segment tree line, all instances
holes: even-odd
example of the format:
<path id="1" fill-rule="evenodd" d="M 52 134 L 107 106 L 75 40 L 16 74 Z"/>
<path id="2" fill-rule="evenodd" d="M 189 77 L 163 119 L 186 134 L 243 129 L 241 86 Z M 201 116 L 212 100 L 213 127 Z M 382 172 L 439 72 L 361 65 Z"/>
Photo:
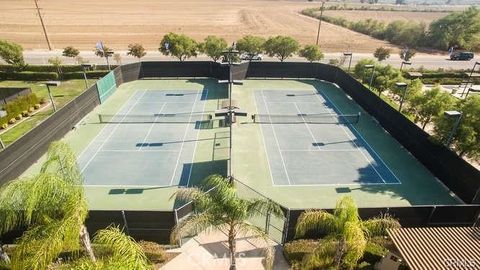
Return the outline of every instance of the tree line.
<path id="1" fill-rule="evenodd" d="M 405 114 L 424 129 L 430 124 L 433 132 L 433 138 L 440 143 L 445 143 L 449 135 L 453 128 L 455 121 L 444 115 L 444 111 L 455 110 L 462 113 L 462 118 L 459 125 L 452 142 L 453 149 L 461 156 L 465 156 L 474 160 L 480 160 L 480 95 L 471 95 L 464 99 L 458 99 L 454 97 L 449 93 L 441 89 L 440 85 L 436 85 L 428 90 L 424 90 L 424 86 L 419 79 L 407 80 L 401 71 L 389 65 L 382 65 L 376 62 L 372 59 L 362 59 L 354 67 L 354 76 L 365 83 L 369 84 L 373 90 L 377 92 L 379 96 L 386 91 L 389 94 L 393 102 L 398 103 L 403 99 L 404 105 L 402 112 Z M 395 84 L 399 82 L 403 82 L 407 83 L 407 89 L 401 89 Z M 375 69 L 372 77 L 373 70 L 365 68 L 366 65 L 374 65 Z"/>
<path id="2" fill-rule="evenodd" d="M 370 19 L 354 22 L 349 21 L 343 18 L 331 17 L 323 15 L 321 20 L 334 24 L 380 39 L 385 40 L 397 45 L 413 47 L 426 47 L 444 50 L 455 48 L 475 51 L 480 49 L 480 11 L 475 7 L 471 7 L 464 11 L 453 12 L 446 16 L 430 23 L 428 26 L 422 22 L 396 20 L 387 24 L 378 20 Z M 319 19 L 320 15 L 317 15 L 318 7 L 302 10 L 302 14 Z"/>

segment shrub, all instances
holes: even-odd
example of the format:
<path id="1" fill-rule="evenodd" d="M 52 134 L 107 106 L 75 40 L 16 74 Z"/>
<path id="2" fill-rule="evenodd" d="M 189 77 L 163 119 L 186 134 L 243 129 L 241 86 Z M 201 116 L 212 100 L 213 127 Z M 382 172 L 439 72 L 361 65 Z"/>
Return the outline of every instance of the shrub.
<path id="1" fill-rule="evenodd" d="M 7 129 L 8 128 L 8 124 L 7 123 L 3 123 L 0 125 L 0 129 Z"/>
<path id="2" fill-rule="evenodd" d="M 28 110 L 29 113 L 31 113 L 35 111 L 35 108 L 34 107 L 30 107 Z"/>
<path id="3" fill-rule="evenodd" d="M 11 118 L 8 122 L 8 124 L 15 124 L 16 123 L 16 119 L 15 118 Z"/>
<path id="4" fill-rule="evenodd" d="M 40 104 L 43 104 L 47 103 L 47 99 L 44 97 L 40 99 Z"/>
<path id="5" fill-rule="evenodd" d="M 160 245 L 154 242 L 144 241 L 143 240 L 139 242 L 139 244 L 142 248 L 146 256 L 150 262 L 155 264 L 164 262 L 166 259 L 166 254 L 164 248 Z"/>
<path id="6" fill-rule="evenodd" d="M 34 109 L 36 110 L 40 108 L 42 106 L 38 103 L 34 105 Z"/>
<path id="7" fill-rule="evenodd" d="M 19 80 L 30 81 L 51 80 L 57 80 L 59 77 L 57 73 L 55 72 L 36 72 L 25 71 L 21 72 L 10 73 L 6 72 L 0 72 L 0 79 L 7 80 Z"/>
<path id="8" fill-rule="evenodd" d="M 15 118 L 17 120 L 21 120 L 23 118 L 22 114 L 18 114 Z"/>
<path id="9" fill-rule="evenodd" d="M 361 260 L 359 261 L 363 261 L 368 263 L 372 265 L 374 265 L 378 262 L 387 254 L 388 250 L 381 246 L 373 243 L 367 243 L 367 245 L 363 256 Z"/>
<path id="10" fill-rule="evenodd" d="M 63 73 L 61 76 L 61 78 L 65 80 L 76 79 L 84 79 L 84 74 L 82 70 L 81 72 L 77 72 Z M 107 70 L 100 70 L 96 71 L 88 71 L 86 72 L 87 78 L 100 78 L 108 74 L 110 72 Z"/>
<path id="11" fill-rule="evenodd" d="M 316 247 L 318 247 L 318 245 L 321 240 L 312 240 L 302 239 L 300 240 L 295 240 L 285 244 L 284 249 L 284 255 L 287 260 L 290 264 L 294 264 L 296 262 L 301 262 L 305 256 L 313 252 Z"/>
<path id="12" fill-rule="evenodd" d="M 22 111 L 21 115 L 23 116 L 21 117 L 28 117 L 30 115 L 28 111 Z"/>

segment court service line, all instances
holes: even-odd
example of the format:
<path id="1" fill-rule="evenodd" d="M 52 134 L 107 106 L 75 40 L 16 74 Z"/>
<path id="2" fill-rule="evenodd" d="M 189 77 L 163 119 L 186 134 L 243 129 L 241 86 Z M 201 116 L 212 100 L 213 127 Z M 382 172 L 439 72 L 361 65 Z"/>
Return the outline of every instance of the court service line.
<path id="1" fill-rule="evenodd" d="M 95 136 L 83 150 L 78 157 L 79 160 L 90 147 L 105 130 L 108 125 L 108 124 L 103 128 L 102 128 L 100 132 Z M 127 105 L 131 105 L 130 102 L 131 104 L 134 100 L 133 97 L 137 95 L 138 92 L 135 92 L 122 106 L 118 111 L 116 114 L 117 114 L 123 111 L 127 106 Z M 87 114 L 86 118 L 88 116 Z"/>
<path id="2" fill-rule="evenodd" d="M 288 183 L 291 185 L 290 177 L 289 177 L 285 162 L 281 151 L 280 150 L 279 142 L 274 128 L 273 124 L 269 125 L 271 126 L 276 143 L 277 148 L 279 152 L 280 156 L 284 169 L 287 179 Z M 269 116 L 270 121 L 272 124 L 272 122 L 269 109 L 268 110 L 268 105 L 265 99 L 264 93 L 263 90 L 261 90 L 262 98 L 264 102 L 266 111 Z"/>
<path id="3" fill-rule="evenodd" d="M 317 141 L 311 130 L 306 121 L 306 120 L 302 114 L 302 113 L 295 102 L 293 102 L 294 105 L 297 111 L 301 116 L 304 121 L 305 126 L 310 134 L 313 140 L 313 143 L 316 143 Z M 318 145 L 315 147 L 319 150 L 320 150 L 320 146 Z"/>
<path id="4" fill-rule="evenodd" d="M 402 183 L 391 183 L 379 182 L 377 183 L 373 182 L 370 182 L 366 183 L 343 183 L 323 184 L 306 184 L 282 185 L 283 184 L 278 185 L 276 184 L 272 186 L 279 187 L 290 187 L 288 188 L 297 187 L 316 187 L 318 186 L 323 187 L 327 187 L 331 186 L 332 187 L 351 186 L 365 186 L 382 185 L 380 186 L 389 185 L 399 185 Z"/>
<path id="5" fill-rule="evenodd" d="M 315 150 L 295 149 L 281 149 L 282 152 L 356 152 L 359 150 L 357 149 L 323 149 Z"/>
<path id="6" fill-rule="evenodd" d="M 154 126 L 157 119 L 158 119 L 158 115 L 162 112 L 166 104 L 167 103 L 163 103 L 163 104 L 160 109 L 152 124 L 151 124 L 149 129 L 142 143 L 142 145 L 141 147 L 137 149 L 137 151 L 141 151 L 143 148 L 143 146 L 146 142 Z"/>
<path id="7" fill-rule="evenodd" d="M 150 150 L 145 150 L 141 151 L 137 150 L 126 150 L 114 149 L 110 149 L 108 150 L 100 150 L 100 152 L 134 152 L 144 152 L 142 153 L 151 152 L 178 152 L 178 150 L 160 150 L 156 149 Z"/>
<path id="8" fill-rule="evenodd" d="M 274 181 L 272 172 L 272 168 L 270 164 L 269 156 L 268 151 L 266 145 L 265 139 L 262 126 L 259 127 L 260 131 L 260 135 L 261 135 L 267 161 L 269 174 L 270 174 L 272 185 L 274 185 Z M 259 107 L 258 107 L 256 99 L 257 99 L 257 90 L 254 95 L 254 103 L 256 110 L 257 108 L 257 113 L 259 113 Z"/>
<path id="9" fill-rule="evenodd" d="M 197 130 L 197 134 L 195 143 L 194 150 L 192 155 L 191 162 L 192 166 L 190 166 L 189 174 L 186 187 L 188 187 L 190 182 L 191 176 L 193 170 L 194 162 L 195 155 L 198 143 L 199 133 L 200 135 L 200 130 Z M 206 104 L 208 99 L 208 88 L 206 88 L 206 93 L 204 102 L 203 107 L 203 111 L 205 111 Z M 202 94 L 203 96 L 203 92 L 202 90 Z M 201 96 L 200 98 L 202 98 Z"/>
<path id="10" fill-rule="evenodd" d="M 190 124 L 185 124 L 185 130 L 180 149 L 177 159 L 175 167 L 173 173 L 170 183 L 171 186 L 173 183 L 178 166 L 181 156 L 185 142 L 186 137 L 189 129 Z M 197 101 L 198 98 L 198 94 L 202 91 L 198 90 L 200 91 L 197 91 L 197 96 L 196 94 L 195 100 L 191 108 L 189 119 L 188 123 L 189 122 L 191 122 L 193 110 L 195 109 L 195 105 Z"/>
<path id="11" fill-rule="evenodd" d="M 118 124 L 117 123 L 110 133 L 100 146 L 99 146 L 94 154 L 87 162 L 84 166 L 81 171 L 83 173 L 84 171 L 91 162 L 94 159 L 101 149 L 105 144 L 111 137 L 118 128 L 120 125 L 121 121 L 123 121 L 134 107 L 135 107 L 139 100 L 143 97 L 146 92 L 146 90 L 144 90 L 144 91 L 141 95 L 130 108 L 125 114 Z"/>
<path id="12" fill-rule="evenodd" d="M 375 150 L 361 134 L 354 126 L 349 123 L 348 122 L 348 126 L 354 130 L 357 136 L 358 135 L 366 145 L 374 154 L 387 169 L 395 178 L 400 185 L 401 183 L 401 182 L 394 172 L 390 169 L 380 156 Z M 328 96 L 328 95 L 324 93 L 325 98 L 330 102 L 339 113 L 343 113 L 342 112 L 336 105 Z M 320 100 L 318 96 L 317 94 L 317 98 Z M 340 88 L 339 88 L 340 90 L 342 89 Z M 318 93 L 319 95 L 321 94 L 319 93 Z"/>
<path id="13" fill-rule="evenodd" d="M 351 140 L 358 149 L 361 154 L 365 159 L 368 163 L 371 168 L 373 168 L 373 169 L 384 183 L 386 183 L 385 179 L 382 176 L 372 164 L 372 163 L 361 149 L 353 139 L 347 131 L 343 125 L 341 125 L 341 128 L 349 139 Z M 336 108 L 338 112 L 337 114 L 341 114 L 342 113 L 331 100 L 327 97 L 326 98 L 328 101 L 330 103 Z M 318 95 L 315 95 L 320 102 L 321 100 Z M 347 125 L 351 126 L 350 123 L 349 124 L 347 120 Z M 374 161 L 376 160 L 372 158 L 373 162 Z"/>

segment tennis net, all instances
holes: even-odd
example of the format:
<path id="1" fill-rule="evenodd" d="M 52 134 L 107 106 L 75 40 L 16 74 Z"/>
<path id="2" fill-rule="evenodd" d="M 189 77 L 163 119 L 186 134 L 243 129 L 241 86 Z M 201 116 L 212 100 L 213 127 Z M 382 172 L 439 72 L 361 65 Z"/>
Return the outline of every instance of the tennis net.
<path id="1" fill-rule="evenodd" d="M 264 114 L 256 114 L 252 115 L 253 122 L 256 123 L 283 124 L 301 124 L 305 123 L 314 124 L 355 124 L 359 122 L 361 114 L 360 113 L 354 114 L 334 114 L 330 113 L 316 114 L 308 114 L 286 115 Z"/>
<path id="2" fill-rule="evenodd" d="M 118 124 L 127 123 L 188 123 L 205 122 L 209 122 L 213 117 L 209 114 L 201 114 L 179 113 L 154 114 L 134 115 L 129 114 L 125 115 L 118 115 L 100 114 L 98 115 L 100 123 L 120 123 Z"/>

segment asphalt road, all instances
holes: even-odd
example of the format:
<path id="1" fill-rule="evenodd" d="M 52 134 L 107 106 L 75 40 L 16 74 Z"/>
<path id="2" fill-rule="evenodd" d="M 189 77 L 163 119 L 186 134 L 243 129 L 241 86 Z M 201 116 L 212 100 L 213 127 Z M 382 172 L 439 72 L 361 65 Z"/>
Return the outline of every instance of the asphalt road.
<path id="1" fill-rule="evenodd" d="M 417 69 L 423 66 L 424 68 L 433 69 L 441 68 L 446 69 L 471 69 L 475 63 L 475 59 L 468 61 L 453 61 L 449 60 L 447 55 L 416 54 L 411 60 L 412 64 L 410 67 Z M 47 51 L 33 50 L 35 51 L 25 51 L 24 54 L 25 59 L 28 64 L 36 65 L 41 64 L 48 64 L 48 59 L 57 56 L 61 56 L 61 50 Z M 169 56 L 165 56 L 157 51 L 149 51 L 142 61 L 177 61 L 177 59 Z M 94 55 L 93 51 L 82 51 L 80 55 L 85 60 L 90 63 L 101 64 L 106 64 L 105 58 L 100 58 Z M 396 53 L 382 63 L 393 65 L 395 67 L 400 67 L 402 61 Z M 353 53 L 352 60 L 352 68 L 358 60 L 365 58 L 373 58 L 373 54 L 359 53 Z M 120 55 L 122 64 L 124 64 L 138 61 L 137 59 L 126 55 L 126 51 L 117 51 Z M 325 59 L 320 62 L 328 63 L 330 59 L 340 59 L 343 53 L 325 53 Z M 211 59 L 204 55 L 200 55 L 200 56 L 188 59 L 191 61 L 207 61 Z M 300 62 L 306 61 L 305 59 L 297 56 L 295 56 L 286 60 Z M 65 64 L 76 64 L 74 59 L 62 57 Z M 264 56 L 263 61 L 278 61 L 277 59 Z M 110 59 L 110 64 L 118 64 L 114 59 Z M 348 56 L 344 65 L 347 66 L 349 61 Z"/>

